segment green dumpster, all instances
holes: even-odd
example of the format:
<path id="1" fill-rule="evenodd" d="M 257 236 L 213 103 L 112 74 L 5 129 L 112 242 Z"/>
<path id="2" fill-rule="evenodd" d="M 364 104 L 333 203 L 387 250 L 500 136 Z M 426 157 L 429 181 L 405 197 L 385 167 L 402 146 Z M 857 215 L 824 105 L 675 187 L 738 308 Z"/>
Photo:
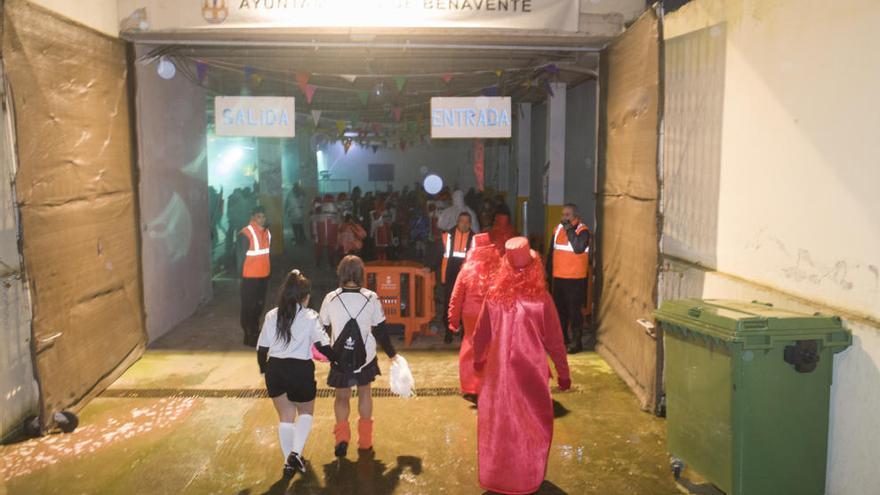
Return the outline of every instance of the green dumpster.
<path id="1" fill-rule="evenodd" d="M 838 317 L 802 314 L 778 309 L 769 304 L 714 300 L 687 299 L 663 302 L 655 314 L 664 329 L 668 449 L 673 458 L 673 470 L 677 478 L 683 465 L 689 466 L 729 495 L 823 495 L 825 486 L 829 406 L 833 355 L 851 345 L 851 333 L 843 328 Z"/>

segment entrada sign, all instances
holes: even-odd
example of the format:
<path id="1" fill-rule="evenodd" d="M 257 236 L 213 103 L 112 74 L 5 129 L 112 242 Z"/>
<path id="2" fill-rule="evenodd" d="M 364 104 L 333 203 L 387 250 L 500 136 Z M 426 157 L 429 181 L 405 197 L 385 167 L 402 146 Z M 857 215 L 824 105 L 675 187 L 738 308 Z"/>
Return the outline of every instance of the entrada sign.
<path id="1" fill-rule="evenodd" d="M 563 32 L 577 32 L 579 25 L 579 0 L 182 0 L 170 2 L 166 0 L 119 0 L 119 13 L 123 20 L 138 9 L 144 8 L 149 18 L 149 31 L 176 31 L 237 28 L 242 29 L 299 28 L 318 27 L 373 28 L 473 28 L 533 30 Z"/>
<path id="2" fill-rule="evenodd" d="M 215 100 L 215 134 L 220 136 L 295 137 L 295 99 L 291 97 L 225 97 L 217 96 Z"/>
<path id="3" fill-rule="evenodd" d="M 431 102 L 431 138 L 510 138 L 512 126 L 511 109 L 511 97 L 432 97 Z"/>

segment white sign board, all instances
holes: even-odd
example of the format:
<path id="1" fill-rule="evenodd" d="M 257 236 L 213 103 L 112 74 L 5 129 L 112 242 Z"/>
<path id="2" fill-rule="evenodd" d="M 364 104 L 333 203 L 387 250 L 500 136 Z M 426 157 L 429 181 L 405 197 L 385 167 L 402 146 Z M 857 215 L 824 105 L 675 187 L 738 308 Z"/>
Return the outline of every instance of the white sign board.
<path id="1" fill-rule="evenodd" d="M 449 28 L 538 30 L 548 32 L 577 32 L 579 25 L 579 0 L 177 0 L 119 0 L 119 13 L 123 26 L 150 31 L 162 31 L 242 28 L 246 29 L 332 27 L 355 28 Z M 146 26 L 140 25 L 137 11 L 143 7 L 147 15 Z"/>
<path id="2" fill-rule="evenodd" d="M 511 97 L 432 97 L 431 102 L 431 138 L 510 138 L 512 130 Z"/>
<path id="3" fill-rule="evenodd" d="M 228 136 L 285 137 L 291 138 L 295 136 L 295 97 L 225 97 L 217 96 L 215 100 L 215 134 L 219 136 Z"/>

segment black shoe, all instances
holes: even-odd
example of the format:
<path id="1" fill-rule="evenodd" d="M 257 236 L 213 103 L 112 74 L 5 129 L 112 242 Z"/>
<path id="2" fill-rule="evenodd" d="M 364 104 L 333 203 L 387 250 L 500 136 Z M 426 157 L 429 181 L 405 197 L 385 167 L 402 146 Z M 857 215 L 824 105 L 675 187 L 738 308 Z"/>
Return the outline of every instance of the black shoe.
<path id="1" fill-rule="evenodd" d="M 287 460 L 287 466 L 290 466 L 291 468 L 304 474 L 306 473 L 305 459 L 300 455 L 292 451 Z"/>
<path id="2" fill-rule="evenodd" d="M 474 394 L 467 393 L 462 396 L 466 401 L 473 403 L 475 405 L 479 404 L 478 403 L 478 395 Z"/>
<path id="3" fill-rule="evenodd" d="M 341 442 L 335 446 L 335 456 L 338 457 L 343 458 L 341 457 L 346 457 L 347 453 L 348 446 L 348 442 Z"/>
<path id="4" fill-rule="evenodd" d="M 290 466 L 289 464 L 285 464 L 283 467 L 283 471 L 282 478 L 285 480 L 289 480 L 293 478 L 295 474 L 295 470 L 294 467 Z"/>

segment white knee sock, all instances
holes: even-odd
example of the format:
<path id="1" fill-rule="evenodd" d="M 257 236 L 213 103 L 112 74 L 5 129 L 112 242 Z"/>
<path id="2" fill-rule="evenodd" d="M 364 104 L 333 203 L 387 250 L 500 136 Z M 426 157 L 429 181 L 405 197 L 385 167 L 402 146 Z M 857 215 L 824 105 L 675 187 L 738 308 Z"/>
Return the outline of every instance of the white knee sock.
<path id="1" fill-rule="evenodd" d="M 296 434 L 293 443 L 293 452 L 300 454 L 302 454 L 312 426 L 313 420 L 313 416 L 308 414 L 300 414 L 297 418 L 294 425 Z"/>
<path id="2" fill-rule="evenodd" d="M 295 443 L 295 423 L 284 422 L 280 422 L 278 429 L 280 444 L 283 455 L 286 463 L 286 461 L 289 455 L 292 450 Z"/>

